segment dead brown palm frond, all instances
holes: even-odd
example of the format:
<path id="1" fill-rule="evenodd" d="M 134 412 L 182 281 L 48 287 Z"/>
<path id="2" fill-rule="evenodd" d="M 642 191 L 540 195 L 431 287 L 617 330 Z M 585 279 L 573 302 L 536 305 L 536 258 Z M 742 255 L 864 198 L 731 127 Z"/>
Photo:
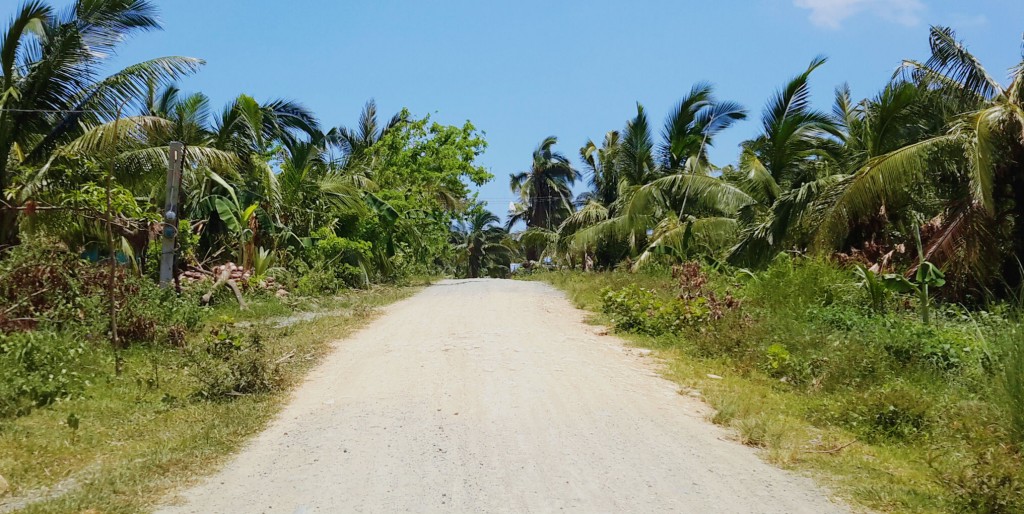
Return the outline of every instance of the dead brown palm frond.
<path id="1" fill-rule="evenodd" d="M 998 264 L 999 253 L 993 250 L 998 247 L 998 239 L 991 229 L 995 224 L 983 207 L 974 202 L 966 202 L 933 219 L 930 224 L 938 229 L 930 236 L 925 248 L 925 259 L 945 268 L 950 275 L 984 277 L 992 272 Z"/>

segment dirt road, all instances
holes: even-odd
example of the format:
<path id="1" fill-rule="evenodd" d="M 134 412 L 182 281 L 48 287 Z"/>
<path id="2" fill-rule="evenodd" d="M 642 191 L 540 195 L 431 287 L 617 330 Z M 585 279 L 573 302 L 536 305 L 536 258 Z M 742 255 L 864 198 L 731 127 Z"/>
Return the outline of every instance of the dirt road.
<path id="1" fill-rule="evenodd" d="M 168 502 L 167 513 L 460 512 L 579 512 L 806 513 L 847 512 L 808 481 L 764 464 L 751 449 L 728 440 L 728 434 L 704 421 L 702 404 L 678 394 L 676 386 L 656 376 L 651 359 L 583 323 L 584 313 L 572 307 L 562 294 L 539 282 L 483 281 L 445 281 L 391 307 L 375 323 L 343 342 L 309 378 L 275 422 L 216 475 Z"/>

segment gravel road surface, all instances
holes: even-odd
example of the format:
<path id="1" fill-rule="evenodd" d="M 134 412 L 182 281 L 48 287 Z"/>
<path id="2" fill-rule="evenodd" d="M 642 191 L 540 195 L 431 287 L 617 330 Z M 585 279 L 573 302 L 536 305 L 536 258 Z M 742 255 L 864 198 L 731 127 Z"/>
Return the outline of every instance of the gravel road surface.
<path id="1" fill-rule="evenodd" d="M 725 431 L 705 421 L 707 406 L 677 392 L 677 386 L 657 376 L 657 363 L 642 351 L 629 348 L 619 339 L 583 322 L 586 314 L 574 308 L 562 294 L 544 283 L 501 280 L 444 281 L 386 309 L 382 316 L 351 338 L 334 343 L 334 350 L 299 389 L 275 421 L 216 474 L 167 501 L 160 513 L 470 512 L 809 513 L 849 512 L 808 480 L 764 464 L 752 449 L 733 442 Z"/>

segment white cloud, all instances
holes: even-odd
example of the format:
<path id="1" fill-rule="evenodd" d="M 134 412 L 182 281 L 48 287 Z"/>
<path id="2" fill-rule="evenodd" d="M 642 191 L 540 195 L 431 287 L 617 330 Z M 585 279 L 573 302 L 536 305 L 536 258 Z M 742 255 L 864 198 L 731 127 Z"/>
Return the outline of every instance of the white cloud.
<path id="1" fill-rule="evenodd" d="M 909 26 L 914 26 L 920 23 L 920 13 L 926 9 L 921 0 L 793 0 L 796 7 L 810 10 L 810 20 L 817 26 L 834 29 L 840 28 L 843 21 L 853 16 L 863 13 L 867 13 L 887 21 Z"/>

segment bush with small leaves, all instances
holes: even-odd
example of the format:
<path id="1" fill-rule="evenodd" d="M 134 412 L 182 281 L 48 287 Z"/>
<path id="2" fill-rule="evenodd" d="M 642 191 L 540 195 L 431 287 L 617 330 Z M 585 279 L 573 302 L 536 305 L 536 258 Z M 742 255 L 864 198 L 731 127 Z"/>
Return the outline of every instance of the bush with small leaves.
<path id="1" fill-rule="evenodd" d="M 634 284 L 618 290 L 606 289 L 602 292 L 603 311 L 610 316 L 616 329 L 625 331 L 645 334 L 654 336 L 677 333 L 686 327 L 691 326 L 707 319 L 710 313 L 703 298 L 690 300 L 660 297 L 656 292 L 641 288 Z"/>
<path id="2" fill-rule="evenodd" d="M 227 324 L 212 330 L 202 346 L 191 351 L 189 355 L 190 364 L 190 373 L 198 384 L 196 396 L 209 400 L 226 400 L 239 396 L 268 393 L 277 390 L 281 385 L 280 369 L 265 349 L 258 332 L 253 331 L 247 334 L 240 334 L 232 330 Z"/>
<path id="3" fill-rule="evenodd" d="M 86 351 L 84 343 L 79 339 L 65 337 L 53 332 L 41 331 L 37 332 L 18 332 L 0 335 L 0 376 L 4 376 L 0 383 L 0 418 L 26 414 L 34 408 L 46 406 L 58 401 L 74 397 L 84 390 L 89 382 L 81 373 L 81 361 Z"/>
<path id="4" fill-rule="evenodd" d="M 977 363 L 982 356 L 980 345 L 974 337 L 961 330 L 907 322 L 900 320 L 893 320 L 888 323 L 883 345 L 887 352 L 903 365 L 922 365 L 947 372 L 957 371 Z"/>
<path id="5" fill-rule="evenodd" d="M 923 394 L 901 387 L 893 387 L 856 396 L 851 403 L 846 418 L 846 424 L 871 441 L 903 441 L 913 439 L 926 433 L 932 420 L 932 400 Z"/>

